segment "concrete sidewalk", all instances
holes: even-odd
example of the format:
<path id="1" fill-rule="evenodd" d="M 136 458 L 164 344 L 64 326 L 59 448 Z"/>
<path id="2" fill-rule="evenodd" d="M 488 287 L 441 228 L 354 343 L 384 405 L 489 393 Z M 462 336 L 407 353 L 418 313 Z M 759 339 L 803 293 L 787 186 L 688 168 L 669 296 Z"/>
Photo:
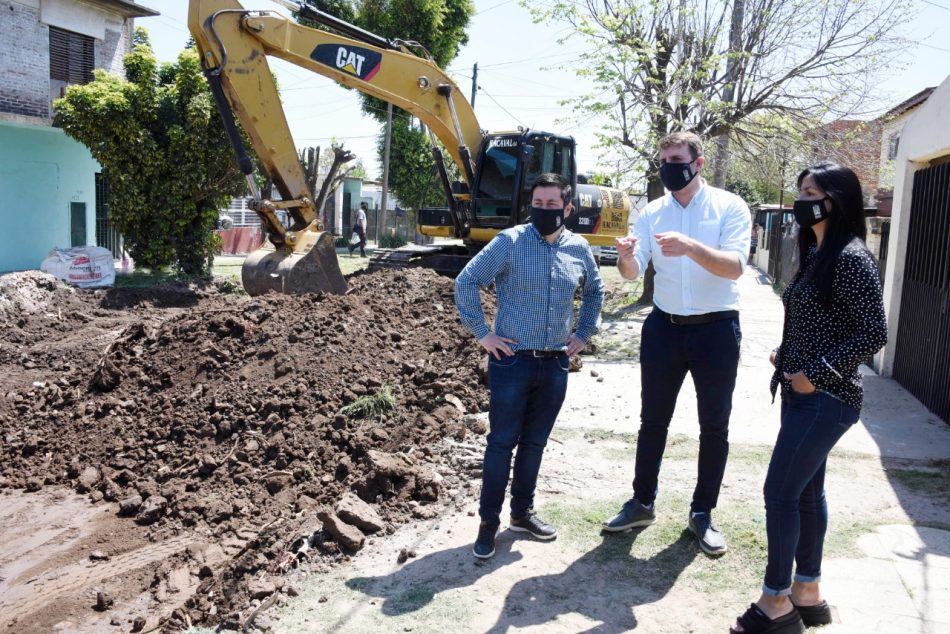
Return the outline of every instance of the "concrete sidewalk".
<path id="1" fill-rule="evenodd" d="M 857 540 L 864 558 L 825 560 L 823 591 L 837 609 L 836 623 L 823 631 L 832 632 L 914 632 L 925 633 L 950 632 L 950 509 L 939 502 L 931 508 L 904 505 L 897 490 L 844 483 L 828 485 L 832 508 L 836 495 L 865 496 L 867 504 L 900 509 L 908 523 L 882 526 Z M 932 460 L 945 472 L 950 458 L 950 426 L 936 417 L 896 382 L 864 368 L 865 401 L 860 422 L 845 435 L 830 460 L 844 460 L 850 452 L 879 459 L 885 472 L 894 465 L 927 473 L 933 469 Z M 773 444 L 779 426 L 779 402 L 772 403 L 768 389 L 772 369 L 767 355 L 781 340 L 783 313 L 780 298 L 760 271 L 750 267 L 740 281 L 742 300 L 741 323 L 743 333 L 742 352 L 730 428 L 731 444 Z M 626 363 L 585 363 L 585 368 L 571 379 L 565 410 L 558 422 L 635 433 L 639 424 L 639 366 Z M 685 381 L 669 433 L 698 438 L 695 392 L 690 380 Z M 598 405 L 570 406 L 583 401 L 575 396 L 596 389 L 615 396 Z M 635 337 L 647 310 L 634 321 L 606 325 L 610 328 L 625 328 Z M 617 408 L 629 408 L 618 417 Z M 624 428 L 617 429 L 618 419 L 624 422 Z"/>

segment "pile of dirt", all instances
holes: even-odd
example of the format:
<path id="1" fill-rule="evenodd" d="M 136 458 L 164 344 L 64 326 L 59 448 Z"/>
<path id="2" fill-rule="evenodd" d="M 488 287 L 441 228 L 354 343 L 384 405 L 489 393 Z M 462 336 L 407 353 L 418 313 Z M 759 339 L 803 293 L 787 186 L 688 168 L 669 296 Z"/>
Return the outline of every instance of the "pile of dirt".
<path id="1" fill-rule="evenodd" d="M 360 546 L 363 533 L 385 532 L 413 517 L 430 517 L 454 495 L 468 495 L 469 483 L 451 468 L 451 447 L 481 425 L 464 415 L 487 407 L 481 350 L 457 322 L 451 281 L 421 268 L 353 276 L 349 295 L 266 296 L 254 298 L 218 292 L 213 286 L 76 292 L 52 280 L 17 281 L 28 300 L 7 301 L 0 347 L 0 366 L 8 378 L 0 385 L 0 487 L 33 490 L 64 484 L 96 501 L 110 502 L 152 541 L 190 532 L 218 545 L 237 540 L 242 545 L 216 568 L 201 564 L 203 557 L 190 552 L 198 585 L 191 599 L 175 611 L 166 628 L 201 622 L 238 627 L 246 621 L 248 602 L 271 599 L 281 584 L 259 586 L 263 573 L 279 574 L 303 559 L 331 561 Z M 150 582 L 159 595 L 173 566 L 166 562 Z"/>

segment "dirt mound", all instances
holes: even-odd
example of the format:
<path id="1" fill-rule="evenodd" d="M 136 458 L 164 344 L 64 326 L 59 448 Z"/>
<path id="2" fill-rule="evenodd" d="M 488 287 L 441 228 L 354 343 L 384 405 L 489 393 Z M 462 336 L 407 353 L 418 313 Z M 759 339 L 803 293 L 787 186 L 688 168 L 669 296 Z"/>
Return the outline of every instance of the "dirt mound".
<path id="1" fill-rule="evenodd" d="M 460 480 L 447 469 L 447 439 L 463 439 L 468 431 L 461 418 L 488 405 L 481 379 L 481 350 L 461 327 L 454 309 L 452 281 L 424 269 L 353 276 L 348 296 L 237 296 L 181 286 L 149 291 L 115 290 L 64 294 L 60 284 L 21 294 L 18 325 L 5 331 L 0 347 L 0 362 L 11 372 L 32 366 L 33 374 L 15 385 L 6 384 L 0 406 L 0 486 L 37 490 L 49 485 L 67 485 L 97 501 L 112 502 L 154 541 L 186 531 L 221 544 L 236 540 L 242 544 L 217 571 L 195 566 L 200 587 L 167 624 L 218 623 L 236 627 L 247 617 L 240 610 L 249 600 L 266 598 L 278 589 L 247 585 L 256 572 L 280 573 L 303 556 L 332 559 L 359 545 L 362 534 L 337 506 L 351 492 L 375 514 L 383 531 L 412 517 L 435 514 L 430 507 L 458 489 Z M 66 325 L 27 317 L 27 304 L 49 313 L 63 309 L 72 316 Z M 166 566 L 150 581 L 158 594 L 171 568 Z M 57 325 L 72 331 L 72 339 L 52 335 Z"/>
<path id="2" fill-rule="evenodd" d="M 69 307 L 75 303 L 76 291 L 58 281 L 54 276 L 37 271 L 27 271 L 0 276 L 0 322 L 6 326 L 21 321 L 24 317 L 44 311 L 53 304 L 58 311 Z"/>

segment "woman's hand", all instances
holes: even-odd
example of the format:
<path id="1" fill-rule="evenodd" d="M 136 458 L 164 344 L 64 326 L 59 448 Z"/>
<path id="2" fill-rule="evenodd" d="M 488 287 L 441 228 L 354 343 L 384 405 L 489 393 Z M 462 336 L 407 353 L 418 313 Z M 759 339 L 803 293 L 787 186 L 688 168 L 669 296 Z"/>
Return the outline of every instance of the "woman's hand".
<path id="1" fill-rule="evenodd" d="M 803 394 L 809 394 L 815 392 L 817 389 L 805 375 L 802 371 L 800 371 L 793 374 L 783 373 L 785 378 L 790 382 L 793 391 Z"/>
<path id="2" fill-rule="evenodd" d="M 772 367 L 777 367 L 777 354 L 778 350 L 777 349 L 773 349 L 770 353 L 769 358 L 770 363 L 774 366 Z"/>

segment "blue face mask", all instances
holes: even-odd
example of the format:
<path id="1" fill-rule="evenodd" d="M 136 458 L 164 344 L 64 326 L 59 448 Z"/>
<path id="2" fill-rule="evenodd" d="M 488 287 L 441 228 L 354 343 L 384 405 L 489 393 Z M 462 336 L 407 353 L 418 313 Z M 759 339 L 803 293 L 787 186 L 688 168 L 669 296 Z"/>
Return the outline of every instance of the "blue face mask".
<path id="1" fill-rule="evenodd" d="M 551 209 L 536 207 L 532 206 L 530 212 L 531 221 L 540 235 L 545 236 L 551 235 L 563 226 L 564 216 L 564 208 L 556 209 Z"/>
<path id="2" fill-rule="evenodd" d="M 695 177 L 697 173 L 690 167 L 692 163 L 673 163 L 667 162 L 662 165 L 659 172 L 660 178 L 663 184 L 669 191 L 674 192 L 680 191 L 688 185 Z"/>

